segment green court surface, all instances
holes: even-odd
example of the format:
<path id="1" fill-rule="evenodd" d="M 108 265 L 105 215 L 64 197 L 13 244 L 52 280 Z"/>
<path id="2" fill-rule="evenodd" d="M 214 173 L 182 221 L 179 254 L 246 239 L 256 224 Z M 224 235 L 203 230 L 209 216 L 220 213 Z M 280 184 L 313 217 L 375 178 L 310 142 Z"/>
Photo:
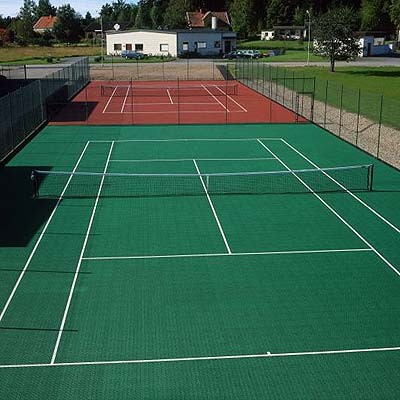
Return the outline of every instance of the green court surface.
<path id="1" fill-rule="evenodd" d="M 400 173 L 311 124 L 293 125 L 257 125 L 47 127 L 0 171 L 2 223 L 0 234 L 0 399 L 398 399 L 400 395 L 399 373 L 400 363 Z M 289 170 L 288 180 L 274 181 L 266 193 L 237 193 L 237 188 L 258 183 L 227 175 L 217 184 L 233 193 L 213 193 L 214 174 Z M 373 191 L 364 190 L 368 181 L 364 171 L 347 178 L 344 172 L 322 172 L 320 168 L 374 164 Z M 31 170 L 89 172 L 101 175 L 49 175 L 42 181 L 36 198 L 30 178 Z M 139 178 L 104 174 L 173 174 L 177 176 Z M 298 170 L 314 169 L 312 179 Z M 188 184 L 181 175 L 192 174 Z"/>

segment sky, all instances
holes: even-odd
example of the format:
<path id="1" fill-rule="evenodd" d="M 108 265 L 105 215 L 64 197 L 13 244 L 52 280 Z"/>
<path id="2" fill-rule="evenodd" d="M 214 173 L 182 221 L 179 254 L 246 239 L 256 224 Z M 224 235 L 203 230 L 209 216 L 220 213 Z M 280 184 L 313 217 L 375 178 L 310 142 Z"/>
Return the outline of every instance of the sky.
<path id="1" fill-rule="evenodd" d="M 57 7 L 64 4 L 69 4 L 78 12 L 84 16 L 88 10 L 92 15 L 92 16 L 96 16 L 101 8 L 101 6 L 107 2 L 111 3 L 113 0 L 74 0 L 70 1 L 56 0 L 51 0 L 51 4 Z M 16 16 L 23 4 L 23 0 L 17 0 L 13 1 L 9 0 L 0 0 L 0 14 L 5 17 L 6 16 Z M 129 3 L 137 3 L 137 1 L 128 0 Z"/>

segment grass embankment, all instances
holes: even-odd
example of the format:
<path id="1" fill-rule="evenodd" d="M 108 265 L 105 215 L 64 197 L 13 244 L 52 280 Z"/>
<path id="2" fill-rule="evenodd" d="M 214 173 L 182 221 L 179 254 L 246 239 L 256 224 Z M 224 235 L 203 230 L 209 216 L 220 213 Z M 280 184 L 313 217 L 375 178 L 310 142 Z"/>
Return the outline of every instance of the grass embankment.
<path id="1" fill-rule="evenodd" d="M 18 46 L 0 47 L 0 63 L 13 64 L 48 64 L 47 58 L 52 57 L 53 62 L 57 62 L 60 58 L 75 56 L 96 56 L 100 54 L 101 50 L 99 46 L 54 46 L 50 47 L 30 46 L 20 47 Z"/>

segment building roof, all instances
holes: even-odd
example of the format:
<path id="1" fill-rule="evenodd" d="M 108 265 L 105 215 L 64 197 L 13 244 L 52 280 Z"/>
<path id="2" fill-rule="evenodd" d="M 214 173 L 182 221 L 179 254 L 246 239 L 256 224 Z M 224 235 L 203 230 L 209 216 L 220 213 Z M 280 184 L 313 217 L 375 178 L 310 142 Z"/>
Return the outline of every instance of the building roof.
<path id="1" fill-rule="evenodd" d="M 34 30 L 46 30 L 46 29 L 50 30 L 54 27 L 55 21 L 56 23 L 57 17 L 55 16 L 44 16 L 40 17 L 33 27 Z"/>
<path id="2" fill-rule="evenodd" d="M 204 28 L 208 19 L 212 17 L 216 17 L 220 21 L 221 21 L 226 25 L 231 26 L 228 13 L 225 11 L 208 11 L 205 13 L 201 10 L 194 12 L 187 12 L 186 17 L 188 24 L 190 28 Z"/>
<path id="3" fill-rule="evenodd" d="M 139 32 L 151 32 L 155 33 L 174 34 L 181 33 L 190 34 L 203 33 L 201 34 L 208 33 L 221 33 L 225 36 L 236 37 L 236 32 L 227 31 L 221 30 L 215 30 L 207 28 L 203 28 L 201 29 L 197 28 L 193 29 L 185 29 L 165 30 L 143 29 L 128 29 L 123 31 L 121 30 L 115 31 L 114 29 L 112 30 L 106 31 L 106 35 L 121 34 Z"/>

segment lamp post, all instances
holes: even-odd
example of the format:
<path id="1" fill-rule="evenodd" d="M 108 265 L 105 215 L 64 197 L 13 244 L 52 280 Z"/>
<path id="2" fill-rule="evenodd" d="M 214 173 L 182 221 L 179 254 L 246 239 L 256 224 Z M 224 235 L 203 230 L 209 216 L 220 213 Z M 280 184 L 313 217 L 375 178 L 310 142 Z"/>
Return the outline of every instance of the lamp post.
<path id="1" fill-rule="evenodd" d="M 311 15 L 309 10 L 306 10 L 306 14 L 308 15 L 308 35 L 307 52 L 307 66 L 309 66 L 310 60 L 310 40 L 311 22 Z"/>
<path id="2" fill-rule="evenodd" d="M 103 22 L 102 17 L 100 14 L 100 19 L 101 37 L 101 64 L 103 68 L 104 64 L 104 48 L 103 50 L 104 43 L 103 26 Z"/>

